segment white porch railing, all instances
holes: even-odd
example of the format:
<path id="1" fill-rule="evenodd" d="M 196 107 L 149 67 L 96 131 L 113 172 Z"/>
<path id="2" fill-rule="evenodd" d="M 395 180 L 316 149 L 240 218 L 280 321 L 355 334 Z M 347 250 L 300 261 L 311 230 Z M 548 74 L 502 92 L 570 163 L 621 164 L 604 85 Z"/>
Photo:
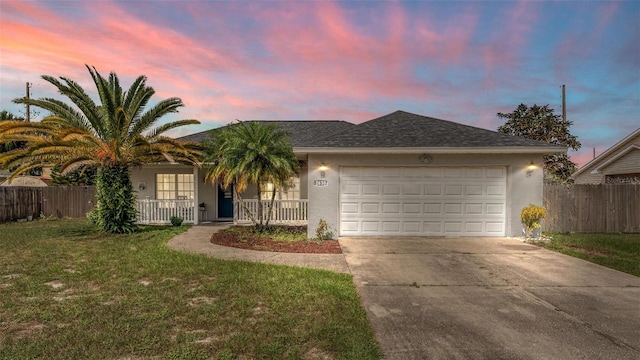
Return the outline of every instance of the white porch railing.
<path id="1" fill-rule="evenodd" d="M 308 201 L 306 198 L 301 200 L 275 200 L 271 212 L 271 223 L 285 223 L 306 224 L 308 221 Z M 235 200 L 234 203 L 234 223 L 244 223 L 251 222 L 250 218 L 246 214 L 239 201 Z M 252 199 L 250 200 L 244 200 L 244 204 L 254 216 L 257 216 L 258 210 L 258 200 Z M 263 210 L 263 220 L 267 220 L 267 215 L 269 210 L 270 200 L 262 200 Z"/>
<path id="2" fill-rule="evenodd" d="M 183 219 L 183 223 L 194 223 L 195 204 L 194 200 L 161 200 L 137 199 L 136 208 L 138 212 L 138 224 L 170 224 L 170 218 L 173 216 L 177 216 Z"/>

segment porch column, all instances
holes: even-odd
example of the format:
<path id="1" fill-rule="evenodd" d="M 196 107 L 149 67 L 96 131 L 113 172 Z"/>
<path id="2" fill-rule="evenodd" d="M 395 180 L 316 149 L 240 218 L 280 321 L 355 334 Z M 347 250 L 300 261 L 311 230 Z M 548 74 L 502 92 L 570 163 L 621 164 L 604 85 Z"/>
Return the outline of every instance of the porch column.
<path id="1" fill-rule="evenodd" d="M 194 178 L 194 202 L 193 207 L 194 225 L 197 225 L 199 222 L 199 211 L 198 204 L 199 198 L 199 175 L 198 166 L 194 166 L 193 168 Z"/>

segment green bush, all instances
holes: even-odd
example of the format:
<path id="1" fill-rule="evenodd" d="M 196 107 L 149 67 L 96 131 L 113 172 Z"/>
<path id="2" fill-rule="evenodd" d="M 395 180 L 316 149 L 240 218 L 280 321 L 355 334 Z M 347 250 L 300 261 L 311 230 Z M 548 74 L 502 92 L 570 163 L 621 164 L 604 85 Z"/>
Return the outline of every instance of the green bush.
<path id="1" fill-rule="evenodd" d="M 97 226 L 100 226 L 100 217 L 99 212 L 97 207 L 94 208 L 86 214 L 86 216 L 90 224 Z"/>
<path id="2" fill-rule="evenodd" d="M 171 216 L 170 221 L 173 226 L 181 226 L 181 225 L 183 222 L 183 218 L 176 216 Z"/>

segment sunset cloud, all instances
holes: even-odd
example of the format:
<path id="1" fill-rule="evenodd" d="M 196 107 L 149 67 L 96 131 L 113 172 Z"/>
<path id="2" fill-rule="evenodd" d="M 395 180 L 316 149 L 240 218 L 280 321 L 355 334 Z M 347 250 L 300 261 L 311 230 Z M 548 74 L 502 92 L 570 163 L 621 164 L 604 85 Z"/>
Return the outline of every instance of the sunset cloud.
<path id="1" fill-rule="evenodd" d="M 204 123 L 187 131 L 200 131 L 238 119 L 338 119 L 359 123 L 399 109 L 495 130 L 501 124 L 495 113 L 512 111 L 519 103 L 550 105 L 560 113 L 560 85 L 567 84 L 569 117 L 585 149 L 572 155 L 580 164 L 590 159 L 593 147 L 603 150 L 639 126 L 640 120 L 640 4 L 633 2 L 399 2 L 338 2 L 334 1 L 220 2 L 199 1 L 131 2 L 118 0 L 87 2 L 2 0 L 0 4 L 0 107 L 19 114 L 22 109 L 10 101 L 24 94 L 24 84 L 29 80 L 35 97 L 57 96 L 51 86 L 40 79 L 41 74 L 70 77 L 92 91 L 92 83 L 83 64 L 95 66 L 104 76 L 114 70 L 125 85 L 143 73 L 157 92 L 157 99 L 180 96 L 186 105 L 174 118 L 197 118 Z"/>

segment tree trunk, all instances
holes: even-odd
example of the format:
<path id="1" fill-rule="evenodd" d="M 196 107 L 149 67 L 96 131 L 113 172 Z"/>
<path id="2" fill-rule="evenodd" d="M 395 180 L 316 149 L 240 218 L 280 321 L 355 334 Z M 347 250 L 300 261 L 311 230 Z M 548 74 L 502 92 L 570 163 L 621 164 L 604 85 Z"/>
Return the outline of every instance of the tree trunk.
<path id="1" fill-rule="evenodd" d="M 251 211 L 249 210 L 240 194 L 237 190 L 235 190 L 237 198 L 239 199 L 240 205 L 244 212 L 249 218 L 251 220 L 253 225 L 257 227 L 258 225 L 257 221 L 255 217 Z M 233 188 L 236 189 L 238 188 Z"/>
<path id="2" fill-rule="evenodd" d="M 261 189 L 260 182 L 258 182 L 257 184 L 257 188 L 258 208 L 258 218 L 259 222 L 258 229 L 261 230 L 263 226 L 263 208 L 261 200 Z"/>
<path id="3" fill-rule="evenodd" d="M 269 222 L 270 222 L 272 216 L 273 206 L 275 198 L 276 192 L 276 188 L 274 185 L 271 196 L 270 203 L 268 210 L 269 211 L 267 215 L 266 225 L 264 226 L 269 226 Z"/>

